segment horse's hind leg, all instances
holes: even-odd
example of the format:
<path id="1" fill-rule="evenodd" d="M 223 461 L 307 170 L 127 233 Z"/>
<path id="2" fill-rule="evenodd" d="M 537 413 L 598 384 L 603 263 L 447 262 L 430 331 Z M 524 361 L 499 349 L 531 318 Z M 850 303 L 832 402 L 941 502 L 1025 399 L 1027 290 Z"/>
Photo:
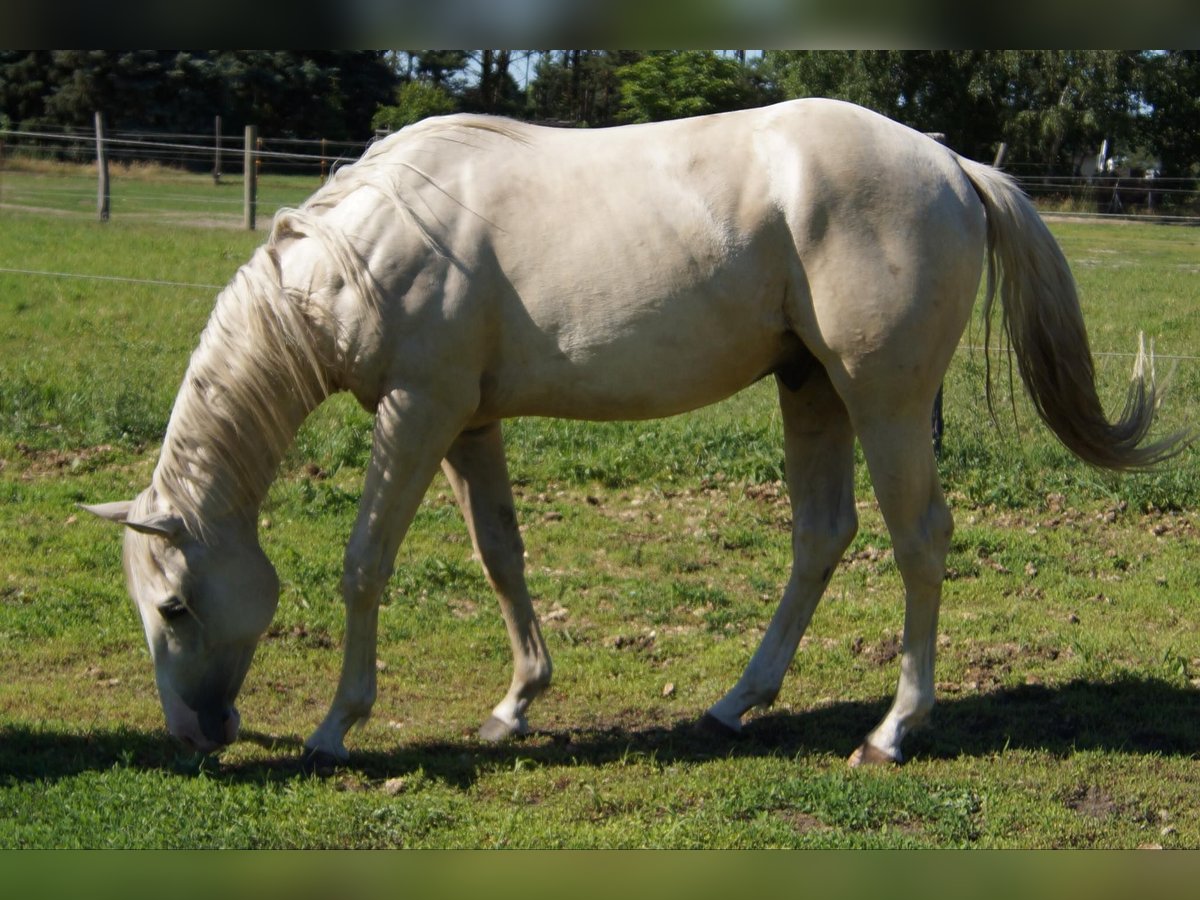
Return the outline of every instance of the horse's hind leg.
<path id="1" fill-rule="evenodd" d="M 953 527 L 952 518 L 941 491 L 932 450 L 928 416 L 934 392 L 915 391 L 907 398 L 875 398 L 866 411 L 856 410 L 857 429 L 884 519 L 892 538 L 896 562 L 904 583 L 906 596 L 900 679 L 894 702 L 885 717 L 850 758 L 851 765 L 902 760 L 901 743 L 906 734 L 924 722 L 934 705 L 934 664 L 937 622 L 945 564 Z"/>
<path id="2" fill-rule="evenodd" d="M 737 684 L 707 712 L 706 720 L 736 731 L 741 729 L 741 717 L 754 706 L 770 704 L 775 698 L 804 633 L 835 568 L 857 530 L 853 472 L 853 434 L 847 412 L 823 369 L 817 367 L 794 391 L 777 378 L 785 439 L 786 476 L 792 507 L 793 568 L 783 598 L 760 645 Z"/>
<path id="3" fill-rule="evenodd" d="M 551 662 L 534 613 L 524 575 L 524 549 L 517 523 L 505 458 L 500 423 L 494 423 L 479 430 L 465 432 L 456 439 L 442 464 L 462 511 L 477 555 L 499 600 L 513 652 L 513 674 L 509 690 L 479 731 L 484 740 L 498 740 L 527 731 L 525 712 L 532 700 L 545 689 L 551 679 Z"/>

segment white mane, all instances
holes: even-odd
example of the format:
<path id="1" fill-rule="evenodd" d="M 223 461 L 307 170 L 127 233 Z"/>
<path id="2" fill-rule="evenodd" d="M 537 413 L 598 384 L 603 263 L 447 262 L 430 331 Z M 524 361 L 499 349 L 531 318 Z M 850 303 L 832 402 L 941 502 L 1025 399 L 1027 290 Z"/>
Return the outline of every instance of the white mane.
<path id="1" fill-rule="evenodd" d="M 395 206 L 433 251 L 457 265 L 446 244 L 417 208 L 417 190 L 409 183 L 413 175 L 440 191 L 434 180 L 406 157 L 416 155 L 433 139 L 485 150 L 471 138 L 490 133 L 521 142 L 526 139 L 512 123 L 481 117 L 455 116 L 424 121 L 370 147 L 359 162 L 341 169 L 299 209 L 281 209 L 275 216 L 270 237 L 221 293 L 188 368 L 171 417 L 154 480 L 155 489 L 182 515 L 189 531 L 201 538 L 211 519 L 238 509 L 254 515 L 302 419 L 336 388 L 330 377 L 336 360 L 323 358 L 318 346 L 336 346 L 337 323 L 306 294 L 283 286 L 279 249 L 281 242 L 296 237 L 314 238 L 334 272 L 358 295 L 366 308 L 379 312 L 383 295 L 362 256 L 342 230 L 325 225 L 322 215 L 359 189 L 371 188 Z"/>
<path id="2" fill-rule="evenodd" d="M 192 357 L 172 414 L 154 480 L 155 487 L 182 516 L 190 532 L 201 537 L 212 517 L 236 509 L 255 511 L 295 433 L 294 409 L 312 410 L 330 393 L 325 362 L 319 358 L 308 318 L 281 287 L 278 257 L 272 244 L 260 248 L 222 292 Z"/>

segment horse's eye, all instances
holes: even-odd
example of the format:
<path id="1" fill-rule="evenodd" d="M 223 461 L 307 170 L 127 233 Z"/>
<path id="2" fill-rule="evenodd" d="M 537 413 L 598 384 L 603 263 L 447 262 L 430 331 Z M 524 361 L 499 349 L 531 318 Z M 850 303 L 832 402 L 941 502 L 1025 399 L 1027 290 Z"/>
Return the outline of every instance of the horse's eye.
<path id="1" fill-rule="evenodd" d="M 188 607 L 178 595 L 172 595 L 158 605 L 158 610 L 163 619 L 167 621 L 175 620 L 189 613 Z"/>

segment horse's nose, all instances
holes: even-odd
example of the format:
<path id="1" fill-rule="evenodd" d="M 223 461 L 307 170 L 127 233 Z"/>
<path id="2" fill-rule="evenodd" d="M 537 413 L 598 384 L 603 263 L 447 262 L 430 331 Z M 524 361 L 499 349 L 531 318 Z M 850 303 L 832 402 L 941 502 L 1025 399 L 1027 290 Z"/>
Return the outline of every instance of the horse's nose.
<path id="1" fill-rule="evenodd" d="M 236 740 L 240 726 L 240 717 L 236 708 L 231 707 L 217 707 L 199 710 L 197 716 L 201 732 L 206 740 L 215 746 L 223 746 L 232 743 Z"/>

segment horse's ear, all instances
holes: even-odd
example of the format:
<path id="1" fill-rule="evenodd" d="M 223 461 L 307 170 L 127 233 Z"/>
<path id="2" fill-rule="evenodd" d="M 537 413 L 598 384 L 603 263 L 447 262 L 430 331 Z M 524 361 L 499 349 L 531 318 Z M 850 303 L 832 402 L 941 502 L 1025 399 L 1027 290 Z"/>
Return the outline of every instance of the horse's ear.
<path id="1" fill-rule="evenodd" d="M 108 521 L 118 524 L 125 524 L 132 502 L 127 500 L 93 505 L 85 504 L 78 504 L 79 508 Z"/>
<path id="2" fill-rule="evenodd" d="M 173 541 L 184 533 L 184 523 L 179 516 L 168 513 L 155 514 L 141 520 L 130 520 L 128 516 L 133 501 L 118 501 L 108 503 L 92 505 L 79 504 L 81 508 L 101 518 L 130 528 L 141 533 L 159 536 Z"/>

